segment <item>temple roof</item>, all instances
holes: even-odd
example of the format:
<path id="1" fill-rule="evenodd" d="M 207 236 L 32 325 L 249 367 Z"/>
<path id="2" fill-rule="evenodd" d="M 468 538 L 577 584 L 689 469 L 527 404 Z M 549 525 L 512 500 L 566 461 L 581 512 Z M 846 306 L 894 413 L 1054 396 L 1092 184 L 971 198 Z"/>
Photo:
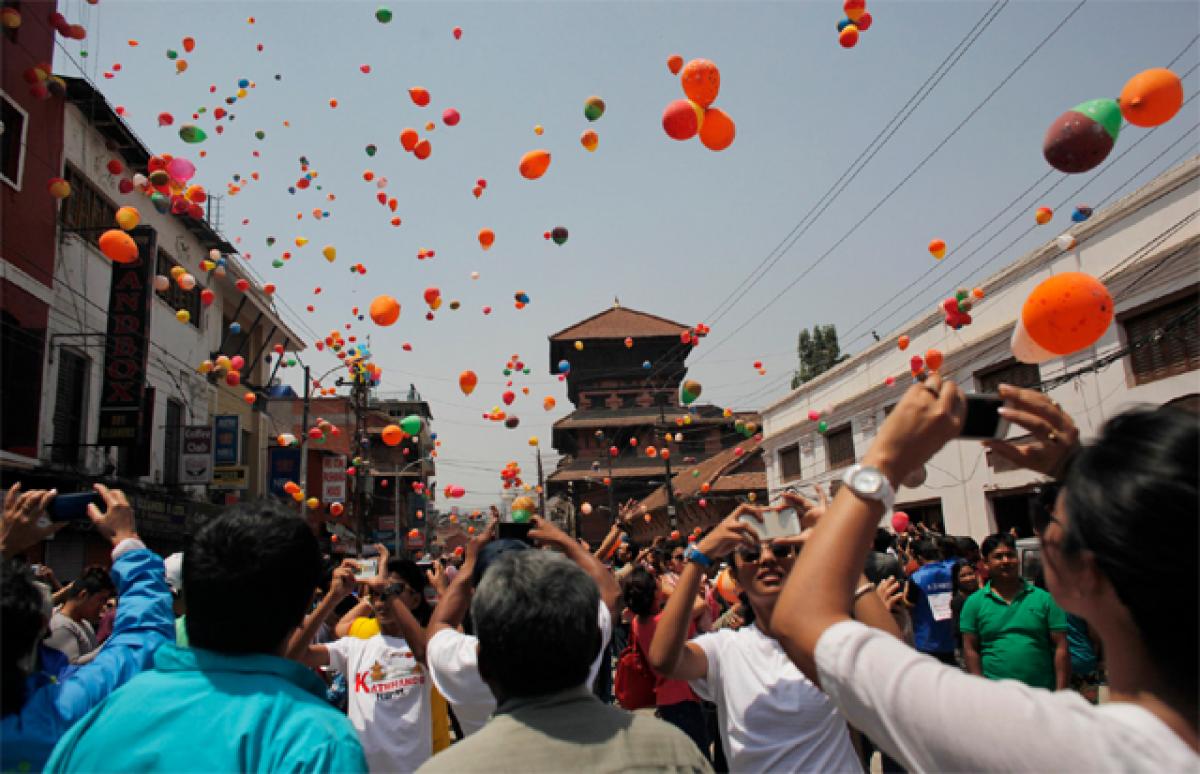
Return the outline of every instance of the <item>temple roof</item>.
<path id="1" fill-rule="evenodd" d="M 574 324 L 563 330 L 550 336 L 550 341 L 567 341 L 589 339 L 623 339 L 627 337 L 677 337 L 691 326 L 651 314 L 619 306 L 615 306 Z"/>

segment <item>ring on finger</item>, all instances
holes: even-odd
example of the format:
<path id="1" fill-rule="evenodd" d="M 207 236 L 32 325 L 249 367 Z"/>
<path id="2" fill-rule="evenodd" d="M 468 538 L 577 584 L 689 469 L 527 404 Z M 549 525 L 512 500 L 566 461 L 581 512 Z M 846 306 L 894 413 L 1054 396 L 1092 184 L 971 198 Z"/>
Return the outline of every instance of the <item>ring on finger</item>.
<path id="1" fill-rule="evenodd" d="M 940 391 L 927 384 L 922 384 L 922 389 L 927 391 L 936 398 L 940 397 Z"/>
<path id="2" fill-rule="evenodd" d="M 1058 434 L 1052 430 L 1047 433 L 1047 440 L 1051 443 L 1058 443 Z"/>

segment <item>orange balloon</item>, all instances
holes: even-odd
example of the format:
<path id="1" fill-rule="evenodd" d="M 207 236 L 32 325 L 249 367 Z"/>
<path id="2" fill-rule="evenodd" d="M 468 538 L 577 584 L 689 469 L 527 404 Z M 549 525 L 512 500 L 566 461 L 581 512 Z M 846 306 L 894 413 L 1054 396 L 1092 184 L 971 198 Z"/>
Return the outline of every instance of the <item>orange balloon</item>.
<path id="1" fill-rule="evenodd" d="M 898 348 L 902 351 L 906 350 L 910 343 L 910 338 L 906 335 L 901 335 L 898 339 Z"/>
<path id="2" fill-rule="evenodd" d="M 1144 127 L 1153 127 L 1165 123 L 1175 116 L 1183 104 L 1184 97 L 1182 84 L 1178 75 L 1166 68 L 1152 68 L 1137 74 L 1126 83 L 1122 90 L 1118 101 L 1124 118 L 1132 124 Z"/>
<path id="3" fill-rule="evenodd" d="M 547 170 L 551 160 L 551 155 L 549 151 L 540 149 L 527 152 L 521 159 L 519 165 L 519 172 L 524 178 L 533 180 L 540 178 Z"/>
<path id="4" fill-rule="evenodd" d="M 928 349 L 925 355 L 925 362 L 930 371 L 939 371 L 944 361 L 943 353 L 940 350 L 934 349 Z"/>
<path id="5" fill-rule="evenodd" d="M 412 152 L 416 146 L 419 140 L 419 136 L 416 130 L 411 128 L 405 128 L 400 134 L 400 141 L 405 151 Z"/>
<path id="6" fill-rule="evenodd" d="M 674 75 L 678 75 L 683 65 L 683 57 L 677 54 L 673 54 L 668 57 L 667 64 L 669 71 Z"/>
<path id="7" fill-rule="evenodd" d="M 387 295 L 381 295 L 372 300 L 369 310 L 370 317 L 376 324 L 385 327 L 394 324 L 400 315 L 401 305 L 394 297 Z"/>
<path id="8" fill-rule="evenodd" d="M 478 234 L 478 240 L 481 246 L 484 250 L 488 250 L 493 244 L 495 239 L 495 235 L 492 229 L 488 228 L 482 228 Z"/>
<path id="9" fill-rule="evenodd" d="M 397 446 L 403 440 L 404 432 L 398 425 L 392 424 L 387 426 L 382 430 L 381 435 L 384 444 L 391 447 Z"/>
<path id="10" fill-rule="evenodd" d="M 430 105 L 430 95 L 427 89 L 420 87 L 413 87 L 408 90 L 413 103 L 420 107 L 424 107 Z"/>
<path id="11" fill-rule="evenodd" d="M 1026 300 L 1021 313 L 1024 327 L 1030 338 L 1044 349 L 1057 355 L 1070 354 L 1091 345 L 1105 333 L 1112 321 L 1114 312 L 1112 299 L 1104 284 L 1090 275 L 1079 272 L 1066 272 L 1049 278 L 1040 284 Z"/>
<path id="12" fill-rule="evenodd" d="M 124 231 L 120 229 L 112 229 L 105 232 L 100 236 L 99 245 L 102 253 L 115 263 L 126 264 L 135 262 L 138 258 L 138 248 L 136 242 Z"/>
<path id="13" fill-rule="evenodd" d="M 696 59 L 687 63 L 682 69 L 681 78 L 683 90 L 687 97 L 706 109 L 717 97 L 720 86 L 720 74 L 718 68 L 713 62 L 703 59 Z"/>
<path id="14" fill-rule="evenodd" d="M 734 141 L 736 129 L 734 122 L 724 111 L 717 108 L 709 108 L 704 115 L 704 119 L 699 132 L 701 143 L 707 148 L 713 151 L 722 151 Z"/>
<path id="15" fill-rule="evenodd" d="M 421 160 L 427 159 L 431 153 L 431 145 L 428 139 L 422 139 L 415 145 L 413 152 L 416 157 Z"/>
<path id="16" fill-rule="evenodd" d="M 459 386 L 464 395 L 470 395 L 476 387 L 478 382 L 478 378 L 474 371 L 466 370 L 459 375 Z"/>

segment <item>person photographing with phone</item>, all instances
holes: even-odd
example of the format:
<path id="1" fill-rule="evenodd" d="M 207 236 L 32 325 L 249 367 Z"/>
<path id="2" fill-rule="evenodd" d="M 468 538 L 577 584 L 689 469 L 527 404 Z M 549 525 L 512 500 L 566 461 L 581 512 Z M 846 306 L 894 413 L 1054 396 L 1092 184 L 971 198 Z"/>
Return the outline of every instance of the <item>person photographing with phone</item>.
<path id="1" fill-rule="evenodd" d="M 790 514 L 743 504 L 687 551 L 679 582 L 658 623 L 647 657 L 652 667 L 666 678 L 688 681 L 701 698 L 716 703 L 723 746 L 731 771 L 861 771 L 846 725 L 831 701 L 789 661 L 775 634 L 775 613 L 778 597 L 807 537 L 801 530 L 819 520 L 823 507 L 791 493 L 783 494 L 784 506 L 795 510 Z M 730 554 L 736 580 L 745 592 L 754 614 L 754 624 L 738 629 L 722 629 L 687 641 L 692 604 L 707 568 Z M 862 583 L 850 607 L 857 618 L 898 636 L 892 618 L 869 583 Z M 759 529 L 773 536 L 761 539 Z"/>

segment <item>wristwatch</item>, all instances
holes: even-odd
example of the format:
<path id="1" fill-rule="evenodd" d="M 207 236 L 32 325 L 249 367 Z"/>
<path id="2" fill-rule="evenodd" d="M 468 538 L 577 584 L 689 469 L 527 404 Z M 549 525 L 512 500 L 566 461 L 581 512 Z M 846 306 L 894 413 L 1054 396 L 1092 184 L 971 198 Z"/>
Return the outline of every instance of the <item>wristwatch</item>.
<path id="1" fill-rule="evenodd" d="M 878 468 L 856 464 L 847 469 L 843 477 L 843 484 L 861 499 L 880 502 L 885 508 L 884 518 L 891 514 L 894 504 L 895 494 L 889 480 Z"/>
<path id="2" fill-rule="evenodd" d="M 713 564 L 713 559 L 702 552 L 694 545 L 687 548 L 684 554 L 685 561 L 693 562 L 705 568 L 710 568 Z"/>

